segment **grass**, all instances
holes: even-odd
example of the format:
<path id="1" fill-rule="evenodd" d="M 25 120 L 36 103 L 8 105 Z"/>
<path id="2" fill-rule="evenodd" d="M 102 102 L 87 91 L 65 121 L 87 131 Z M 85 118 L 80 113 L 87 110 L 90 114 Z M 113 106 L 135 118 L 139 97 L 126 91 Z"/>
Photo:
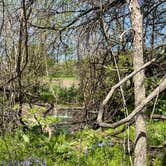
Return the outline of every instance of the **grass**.
<path id="1" fill-rule="evenodd" d="M 46 76 L 42 78 L 42 80 L 47 81 L 51 80 L 52 81 L 56 81 L 60 79 L 61 81 L 61 79 L 64 80 L 74 80 L 72 81 L 77 80 L 78 80 L 78 77 L 74 76 L 67 76 L 63 75 L 65 76 L 61 75 L 63 76 L 59 76 L 55 77 L 57 76 L 53 77 L 50 78 Z"/>

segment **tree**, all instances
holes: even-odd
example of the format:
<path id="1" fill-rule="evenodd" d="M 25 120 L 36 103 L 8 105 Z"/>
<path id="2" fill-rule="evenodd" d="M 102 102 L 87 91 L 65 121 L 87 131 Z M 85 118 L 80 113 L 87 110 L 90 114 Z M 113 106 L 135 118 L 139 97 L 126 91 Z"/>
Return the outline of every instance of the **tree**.
<path id="1" fill-rule="evenodd" d="M 84 98 L 85 108 L 87 114 L 86 118 L 90 121 L 97 121 L 98 125 L 102 127 L 110 127 L 114 128 L 125 123 L 131 123 L 135 120 L 136 133 L 135 144 L 135 159 L 134 166 L 146 165 L 146 129 L 145 108 L 148 102 L 156 96 L 158 91 L 163 91 L 165 88 L 165 78 L 157 88 L 145 98 L 145 85 L 144 81 L 147 70 L 153 70 L 150 65 L 159 60 L 158 56 L 154 56 L 154 49 L 159 43 L 160 39 L 164 41 L 164 28 L 165 21 L 163 17 L 164 10 L 164 1 L 157 1 L 151 0 L 147 1 L 141 0 L 105 0 L 101 1 L 97 0 L 86 0 L 82 1 L 62 0 L 54 1 L 50 0 L 46 1 L 28 1 L 22 0 L 20 4 L 18 1 L 2 1 L 2 9 L 1 14 L 3 18 L 1 26 L 2 45 L 0 49 L 2 53 L 0 66 L 2 70 L 0 74 L 3 79 L 0 80 L 2 93 L 5 87 L 9 96 L 12 97 L 13 92 L 17 98 L 14 102 L 18 102 L 20 106 L 19 111 L 21 121 L 21 108 L 24 103 L 23 98 L 27 98 L 27 94 L 32 94 L 28 102 L 32 102 L 31 97 L 35 96 L 35 92 L 28 87 L 28 83 L 32 84 L 34 76 L 39 77 L 44 73 L 46 67 L 49 53 L 57 59 L 57 63 L 66 59 L 67 55 L 73 55 L 74 60 L 78 59 L 78 68 L 81 81 L 81 86 L 86 94 Z M 132 87 L 134 90 L 135 106 L 128 111 L 128 101 L 125 99 L 129 96 L 125 92 L 125 86 L 121 85 L 134 76 L 134 89 L 131 84 L 130 88 L 133 94 Z M 122 74 L 119 63 L 123 54 L 130 65 L 130 69 Z M 109 123 L 104 122 L 110 119 L 110 110 L 114 109 L 113 104 L 115 104 L 118 109 L 114 115 L 119 115 L 122 108 L 126 113 L 121 113 L 120 118 L 115 118 Z M 113 66 L 115 73 L 108 77 L 113 81 L 106 81 L 107 77 L 107 73 L 106 69 Z M 117 98 L 112 102 L 110 99 L 114 91 L 119 88 L 121 90 L 116 92 Z M 133 68 L 127 57 L 128 55 L 133 62 Z M 160 79 L 166 72 L 162 72 L 159 77 Z M 110 91 L 109 90 L 112 84 L 116 84 Z M 144 60 L 149 62 L 144 64 Z M 120 121 L 113 123 L 117 119 Z M 145 58 L 145 50 L 147 55 Z M 117 99 L 117 103 L 113 102 Z M 157 62 L 160 67 L 160 62 Z M 99 111 L 97 116 L 97 110 Z M 15 4 L 10 3 L 15 2 Z"/>
<path id="2" fill-rule="evenodd" d="M 132 0 L 127 2 L 130 10 L 131 16 L 132 27 L 134 31 L 133 50 L 133 66 L 135 71 L 139 68 L 144 65 L 143 48 L 143 15 L 142 15 L 140 7 L 137 0 Z M 135 126 L 136 130 L 135 143 L 135 156 L 134 165 L 137 166 L 145 166 L 146 164 L 146 159 L 147 149 L 146 144 L 147 146 L 146 139 L 146 123 L 144 111 L 143 109 L 135 118 Z M 135 104 L 135 108 L 140 105 L 140 103 L 144 101 L 145 99 L 145 91 L 144 80 L 145 76 L 144 74 L 144 70 L 142 70 L 134 76 L 134 84 Z"/>

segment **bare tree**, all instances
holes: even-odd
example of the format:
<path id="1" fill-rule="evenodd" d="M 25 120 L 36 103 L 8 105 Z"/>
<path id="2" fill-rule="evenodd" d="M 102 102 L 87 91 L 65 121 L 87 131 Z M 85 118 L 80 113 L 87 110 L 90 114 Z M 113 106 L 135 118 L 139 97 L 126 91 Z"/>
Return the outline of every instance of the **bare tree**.
<path id="1" fill-rule="evenodd" d="M 136 70 L 142 66 L 144 65 L 143 50 L 143 15 L 142 15 L 140 7 L 137 0 L 132 0 L 127 2 L 131 13 L 131 17 L 132 27 L 135 33 L 133 43 L 133 62 L 134 70 Z M 146 160 L 147 150 L 146 145 L 147 147 L 146 138 L 146 123 L 144 111 L 146 110 L 143 110 L 136 116 L 135 121 L 136 130 L 135 145 L 135 158 L 134 165 L 137 166 L 145 166 L 146 164 Z M 142 70 L 134 76 L 134 83 L 135 103 L 135 107 L 137 107 L 142 102 L 145 100 L 145 91 L 144 78 L 145 80 L 144 70 Z"/>

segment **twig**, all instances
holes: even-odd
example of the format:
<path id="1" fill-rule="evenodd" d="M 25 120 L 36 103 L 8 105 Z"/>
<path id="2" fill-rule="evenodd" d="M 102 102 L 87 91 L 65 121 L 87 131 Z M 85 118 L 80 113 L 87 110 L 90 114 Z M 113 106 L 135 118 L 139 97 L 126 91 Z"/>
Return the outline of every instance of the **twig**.
<path id="1" fill-rule="evenodd" d="M 155 100 L 152 112 L 150 116 L 150 123 L 151 121 L 153 116 L 156 106 L 159 95 L 159 91 L 158 93 Z"/>

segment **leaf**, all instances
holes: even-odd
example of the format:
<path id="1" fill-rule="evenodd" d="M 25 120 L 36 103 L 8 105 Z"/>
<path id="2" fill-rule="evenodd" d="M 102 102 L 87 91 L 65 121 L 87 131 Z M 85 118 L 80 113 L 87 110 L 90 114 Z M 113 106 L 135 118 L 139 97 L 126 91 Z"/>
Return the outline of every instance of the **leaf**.
<path id="1" fill-rule="evenodd" d="M 17 104 L 15 106 L 14 104 L 13 110 L 16 111 L 21 107 Z"/>
<path id="2" fill-rule="evenodd" d="M 110 65 L 109 64 L 108 68 L 110 71 L 114 68 Z"/>
<path id="3" fill-rule="evenodd" d="M 27 143 L 31 142 L 30 141 L 28 136 L 24 134 L 23 135 L 23 140 Z"/>

